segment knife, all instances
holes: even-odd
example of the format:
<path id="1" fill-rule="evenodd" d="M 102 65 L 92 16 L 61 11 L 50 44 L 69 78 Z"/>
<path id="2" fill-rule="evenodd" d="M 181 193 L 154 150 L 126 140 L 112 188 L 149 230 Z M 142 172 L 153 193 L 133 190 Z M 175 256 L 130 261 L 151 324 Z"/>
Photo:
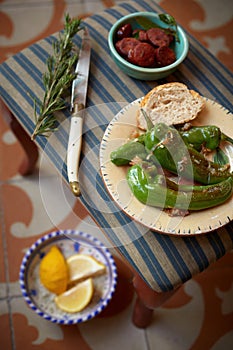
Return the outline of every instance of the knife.
<path id="1" fill-rule="evenodd" d="M 78 177 L 78 173 L 81 150 L 82 142 L 82 129 L 85 105 L 88 86 L 88 81 L 90 61 L 91 51 L 90 39 L 89 34 L 87 28 L 84 29 L 81 48 L 79 54 L 78 62 L 75 71 L 77 75 L 72 84 L 71 107 L 72 114 L 71 117 L 69 137 L 68 143 L 67 158 L 67 172 L 69 184 L 72 191 L 75 196 L 79 196 L 81 195 Z"/>

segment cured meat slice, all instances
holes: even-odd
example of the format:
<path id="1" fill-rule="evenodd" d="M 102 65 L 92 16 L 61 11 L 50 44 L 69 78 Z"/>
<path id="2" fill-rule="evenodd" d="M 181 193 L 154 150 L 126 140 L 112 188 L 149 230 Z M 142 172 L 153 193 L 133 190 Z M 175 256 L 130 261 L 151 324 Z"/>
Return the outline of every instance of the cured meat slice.
<path id="1" fill-rule="evenodd" d="M 116 42 L 116 46 L 115 44 L 116 49 L 120 55 L 127 57 L 130 50 L 134 48 L 138 43 L 140 43 L 137 39 L 130 37 L 126 37 L 128 38 L 124 38 Z"/>
<path id="2" fill-rule="evenodd" d="M 172 64 L 176 59 L 176 57 L 174 51 L 170 48 L 166 46 L 162 46 L 156 49 L 155 50 L 155 57 L 158 67 L 163 67 Z"/>
<path id="3" fill-rule="evenodd" d="M 151 44 L 145 43 L 140 42 L 140 43 L 131 49 L 128 54 L 128 60 L 132 63 L 139 66 L 144 67 L 154 67 L 155 65 L 155 50 Z"/>
<path id="4" fill-rule="evenodd" d="M 147 31 L 141 29 L 137 29 L 133 31 L 132 35 L 137 39 L 140 41 L 144 42 L 148 42 Z"/>
<path id="5" fill-rule="evenodd" d="M 158 28 L 151 28 L 147 30 L 147 35 L 148 39 L 153 45 L 157 47 L 164 46 L 169 46 L 170 42 L 170 38 L 162 29 Z"/>

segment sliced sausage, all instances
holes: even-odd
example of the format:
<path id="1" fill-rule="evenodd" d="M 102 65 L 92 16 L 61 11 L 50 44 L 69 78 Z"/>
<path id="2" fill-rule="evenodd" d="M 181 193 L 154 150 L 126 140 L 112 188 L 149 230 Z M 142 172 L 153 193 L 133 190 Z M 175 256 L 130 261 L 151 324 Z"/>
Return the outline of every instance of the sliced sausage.
<path id="1" fill-rule="evenodd" d="M 148 42 L 147 31 L 145 30 L 139 29 L 137 29 L 133 31 L 132 35 L 138 39 L 140 41 L 144 42 Z"/>
<path id="2" fill-rule="evenodd" d="M 163 67 L 172 64 L 176 59 L 176 57 L 174 51 L 170 48 L 166 46 L 162 46 L 156 49 L 155 50 L 155 56 L 156 62 L 158 67 Z"/>
<path id="3" fill-rule="evenodd" d="M 116 46 L 115 44 L 116 49 L 120 55 L 127 57 L 130 50 L 134 48 L 138 43 L 141 43 L 136 39 L 131 37 L 127 38 L 129 37 L 125 38 L 124 38 L 116 42 Z"/>
<path id="4" fill-rule="evenodd" d="M 140 43 L 131 49 L 130 50 L 128 54 L 128 60 L 132 63 L 139 66 L 144 67 L 154 67 L 155 65 L 155 50 L 151 44 L 145 43 L 140 42 Z"/>
<path id="5" fill-rule="evenodd" d="M 157 47 L 164 46 L 169 46 L 170 42 L 170 38 L 169 37 L 162 29 L 158 28 L 151 28 L 147 30 L 147 35 L 148 39 L 153 45 Z"/>
<path id="6" fill-rule="evenodd" d="M 127 37 L 131 37 L 132 35 L 132 27 L 130 23 L 128 23 L 124 25 L 118 29 L 117 34 L 117 39 L 120 40 Z"/>

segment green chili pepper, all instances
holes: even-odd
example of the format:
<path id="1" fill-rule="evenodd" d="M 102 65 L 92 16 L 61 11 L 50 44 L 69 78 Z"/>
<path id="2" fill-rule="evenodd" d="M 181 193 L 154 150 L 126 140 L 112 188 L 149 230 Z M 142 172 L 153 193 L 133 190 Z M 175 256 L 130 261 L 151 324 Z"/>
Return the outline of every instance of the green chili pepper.
<path id="1" fill-rule="evenodd" d="M 201 150 L 202 146 L 202 145 L 211 150 L 216 150 L 219 146 L 221 141 L 231 142 L 229 143 L 233 144 L 233 139 L 228 136 L 222 132 L 221 131 L 219 127 L 213 125 L 209 125 L 207 126 L 194 126 L 189 129 L 190 130 L 185 131 L 179 130 L 180 133 L 185 143 L 189 144 L 190 145 L 197 150 Z"/>
<path id="2" fill-rule="evenodd" d="M 152 129 L 145 134 L 145 146 L 148 152 L 150 151 L 150 156 L 147 156 L 147 160 L 149 158 L 157 164 L 168 170 L 185 178 L 193 179 L 203 184 L 212 184 L 220 182 L 233 175 L 226 166 L 222 166 L 206 159 L 203 155 L 193 148 L 185 144 L 178 131 L 174 128 L 170 127 L 163 123 L 160 123 L 155 125 Z"/>
<path id="3" fill-rule="evenodd" d="M 130 141 L 126 143 L 121 146 L 116 150 L 111 152 L 110 157 L 111 161 L 117 166 L 126 165 L 128 164 L 136 157 L 143 159 L 145 159 L 147 155 L 146 149 L 145 148 L 142 142 L 143 138 L 144 137 L 140 137 L 138 138 Z"/>
<path id="4" fill-rule="evenodd" d="M 233 144 L 233 139 L 227 135 L 223 133 L 221 133 L 221 140 L 224 141 L 228 142 L 232 144 Z"/>
<path id="5" fill-rule="evenodd" d="M 229 160 L 228 156 L 224 153 L 222 149 L 218 147 L 216 150 L 216 153 L 214 155 L 214 162 L 217 163 L 221 165 L 229 164 Z"/>
<path id="6" fill-rule="evenodd" d="M 132 192 L 139 201 L 150 206 L 160 207 L 164 209 L 169 208 L 174 208 L 184 210 L 202 210 L 222 204 L 233 194 L 233 179 L 230 177 L 223 181 L 215 185 L 197 186 L 193 186 L 183 185 L 179 186 L 179 191 L 167 187 L 165 181 L 165 176 L 157 175 L 152 179 L 141 166 L 137 164 L 129 168 L 127 175 L 127 181 Z"/>
<path id="7" fill-rule="evenodd" d="M 199 151 L 202 149 L 202 146 L 206 147 L 207 149 L 214 150 L 219 146 L 221 139 L 221 131 L 219 127 L 213 125 L 209 125 L 207 126 L 197 126 L 193 127 L 186 131 L 180 131 L 180 134 L 185 143 L 189 145 Z"/>

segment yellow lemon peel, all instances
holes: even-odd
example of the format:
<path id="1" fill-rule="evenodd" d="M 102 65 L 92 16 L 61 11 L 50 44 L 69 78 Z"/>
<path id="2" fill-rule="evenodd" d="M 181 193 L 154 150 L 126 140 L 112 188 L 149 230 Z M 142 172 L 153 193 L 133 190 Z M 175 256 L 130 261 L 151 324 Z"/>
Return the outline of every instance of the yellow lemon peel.
<path id="1" fill-rule="evenodd" d="M 79 283 L 70 289 L 63 293 L 55 297 L 55 302 L 58 307 L 65 312 L 74 313 L 78 312 L 84 309 L 90 302 L 92 298 L 94 291 L 93 281 L 92 278 L 89 278 L 84 281 Z"/>
<path id="2" fill-rule="evenodd" d="M 65 259 L 61 252 L 57 246 L 52 246 L 48 253 L 44 256 L 40 264 L 39 271 L 40 279 L 45 288 L 49 290 L 49 291 L 58 295 L 66 291 L 68 283 L 69 277 L 69 272 L 67 264 Z"/>

